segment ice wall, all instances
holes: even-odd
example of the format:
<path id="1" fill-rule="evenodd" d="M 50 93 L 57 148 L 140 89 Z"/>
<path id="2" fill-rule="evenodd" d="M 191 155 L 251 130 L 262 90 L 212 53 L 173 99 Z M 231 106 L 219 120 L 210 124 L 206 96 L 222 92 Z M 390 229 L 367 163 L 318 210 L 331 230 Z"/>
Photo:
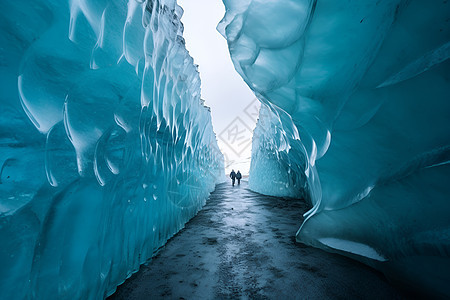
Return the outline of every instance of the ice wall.
<path id="1" fill-rule="evenodd" d="M 261 107 L 257 124 L 253 134 L 252 145 L 252 153 L 249 183 L 250 188 L 255 191 L 264 194 L 276 196 L 305 197 L 304 193 L 307 188 L 304 162 L 305 158 L 303 149 L 301 143 L 292 143 L 292 136 L 298 137 L 298 133 L 295 126 L 289 126 L 287 129 L 283 124 L 287 123 L 291 125 L 293 124 L 288 122 L 288 116 L 282 112 L 272 110 L 267 106 L 263 104 Z M 292 151 L 293 146 L 300 147 Z"/>
<path id="2" fill-rule="evenodd" d="M 0 98 L 0 299 L 97 299 L 105 297 L 145 262 L 203 206 L 217 179 L 223 177 L 223 157 L 218 149 L 209 111 L 200 98 L 200 80 L 197 69 L 185 48 L 180 19 L 183 10 L 172 0 L 127 1 L 121 0 L 46 0 L 22 1 L 3 1 L 0 13 L 0 76 L 2 91 Z"/>
<path id="3" fill-rule="evenodd" d="M 266 107 L 261 114 L 269 109 L 271 122 L 259 122 L 254 136 L 250 185 L 252 189 L 269 194 L 293 195 L 292 186 L 300 187 L 313 206 L 297 234 L 298 241 L 353 257 L 380 269 L 391 279 L 418 290 L 449 297 L 450 267 L 450 163 L 450 1 L 397 0 L 367 1 L 288 0 L 278 1 L 248 0 L 223 0 L 227 13 L 217 29 L 226 37 L 235 68 Z M 280 189 L 281 183 L 286 182 L 286 189 Z M 278 182 L 269 190 L 270 182 Z"/>

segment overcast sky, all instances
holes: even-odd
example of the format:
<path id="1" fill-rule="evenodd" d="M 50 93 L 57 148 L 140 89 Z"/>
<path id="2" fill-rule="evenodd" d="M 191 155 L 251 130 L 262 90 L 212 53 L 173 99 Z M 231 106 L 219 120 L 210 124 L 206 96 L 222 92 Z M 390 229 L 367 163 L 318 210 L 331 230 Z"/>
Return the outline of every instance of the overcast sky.
<path id="1" fill-rule="evenodd" d="M 187 48 L 199 68 L 202 85 L 202 98 L 206 101 L 206 105 L 211 107 L 213 126 L 219 141 L 219 146 L 226 159 L 226 171 L 230 172 L 231 168 L 240 169 L 243 174 L 248 174 L 251 151 L 251 136 L 256 123 L 256 113 L 259 104 L 254 95 L 239 75 L 234 69 L 228 50 L 226 40 L 217 32 L 216 27 L 224 15 L 225 9 L 221 0 L 178 0 L 178 4 L 184 8 L 184 14 L 181 20 L 184 24 L 184 35 Z"/>

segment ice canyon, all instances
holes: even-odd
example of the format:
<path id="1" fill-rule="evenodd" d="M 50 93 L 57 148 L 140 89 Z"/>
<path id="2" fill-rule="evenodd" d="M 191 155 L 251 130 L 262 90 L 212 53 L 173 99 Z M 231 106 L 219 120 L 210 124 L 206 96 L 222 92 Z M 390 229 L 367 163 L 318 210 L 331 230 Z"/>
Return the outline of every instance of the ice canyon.
<path id="1" fill-rule="evenodd" d="M 228 41 L 229 51 L 236 69 L 263 104 L 258 125 L 254 133 L 249 185 L 253 190 L 270 195 L 305 196 L 313 205 L 297 234 L 298 241 L 355 258 L 384 272 L 388 278 L 417 290 L 449 296 L 450 268 L 450 201 L 450 59 L 450 3 L 446 1 L 306 1 L 224 0 L 227 12 L 218 29 Z"/>
<path id="2" fill-rule="evenodd" d="M 4 1 L 0 16 L 0 77 L 2 86 L 0 117 L 0 298 L 11 299 L 97 299 L 105 297 L 149 259 L 202 208 L 217 183 L 223 179 L 224 163 L 211 122 L 211 112 L 201 98 L 199 73 L 185 46 L 181 17 L 184 10 L 173 0 L 22 0 Z M 450 266 L 450 100 L 450 3 L 446 0 L 427 1 L 415 0 L 344 1 L 318 0 L 223 0 L 226 12 L 217 29 L 226 38 L 234 67 L 262 103 L 259 121 L 254 132 L 249 183 L 251 190 L 273 196 L 304 197 L 312 206 L 296 236 L 298 242 L 348 256 L 382 271 L 392 282 L 433 295 L 449 298 Z"/>
<path id="3" fill-rule="evenodd" d="M 53 299 L 99 299 L 108 295 L 145 262 L 202 207 L 219 178 L 223 178 L 223 157 L 217 146 L 209 109 L 200 98 L 200 78 L 192 59 L 185 48 L 180 19 L 183 10 L 173 1 L 41 1 L 4 1 L 1 13 L 1 73 L 2 89 L 0 117 L 1 147 L 0 259 L 1 263 L 1 299 Z"/>

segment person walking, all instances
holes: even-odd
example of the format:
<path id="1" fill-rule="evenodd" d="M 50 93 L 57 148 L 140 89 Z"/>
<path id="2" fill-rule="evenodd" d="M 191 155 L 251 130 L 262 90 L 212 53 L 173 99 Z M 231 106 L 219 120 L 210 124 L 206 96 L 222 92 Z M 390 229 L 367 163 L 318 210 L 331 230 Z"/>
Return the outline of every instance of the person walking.
<path id="1" fill-rule="evenodd" d="M 230 178 L 232 179 L 232 186 L 236 185 L 235 184 L 236 174 L 234 170 L 235 169 L 233 169 L 230 174 Z"/>
<path id="2" fill-rule="evenodd" d="M 242 176 L 239 170 L 238 171 L 236 175 L 236 178 L 238 182 L 238 185 L 240 185 L 240 181 L 242 177 Z"/>

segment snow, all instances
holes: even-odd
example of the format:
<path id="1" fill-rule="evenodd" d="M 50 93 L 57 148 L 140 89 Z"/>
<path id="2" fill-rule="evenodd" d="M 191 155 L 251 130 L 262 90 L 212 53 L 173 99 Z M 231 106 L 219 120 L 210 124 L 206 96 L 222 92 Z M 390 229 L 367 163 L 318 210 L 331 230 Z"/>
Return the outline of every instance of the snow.
<path id="1" fill-rule="evenodd" d="M 329 247 L 339 250 L 344 251 L 366 257 L 374 260 L 381 261 L 386 261 L 386 259 L 382 256 L 374 249 L 364 244 L 359 243 L 347 240 L 343 240 L 334 238 L 320 238 L 318 241 Z"/>
<path id="2" fill-rule="evenodd" d="M 436 265 L 449 265 L 448 236 L 438 239 L 422 232 L 439 232 L 450 226 L 448 196 L 450 192 L 449 179 L 450 109 L 450 59 L 449 45 L 450 37 L 450 4 L 446 1 L 436 2 L 390 0 L 382 1 L 261 1 L 224 0 L 226 14 L 217 28 L 227 40 L 235 68 L 263 104 L 253 141 L 251 168 L 249 182 L 252 189 L 269 195 L 304 196 L 314 205 L 296 236 L 299 241 L 356 258 L 383 271 L 397 282 L 441 296 L 449 297 L 450 270 Z M 441 271 L 431 271 L 426 262 Z M 321 243 L 326 238 L 328 245 Z"/>
<path id="3" fill-rule="evenodd" d="M 105 297 L 144 263 L 201 209 L 216 183 L 223 180 L 223 157 L 218 149 L 209 111 L 200 98 L 200 77 L 184 45 L 183 26 L 180 21 L 183 10 L 173 0 L 151 1 L 58 1 L 38 0 L 31 3 L 20 1 L 4 3 L 0 15 L 0 79 L 3 85 L 0 100 L 0 238 L 0 286 L 2 297 L 10 299 L 40 298 L 45 299 L 97 299 Z"/>

